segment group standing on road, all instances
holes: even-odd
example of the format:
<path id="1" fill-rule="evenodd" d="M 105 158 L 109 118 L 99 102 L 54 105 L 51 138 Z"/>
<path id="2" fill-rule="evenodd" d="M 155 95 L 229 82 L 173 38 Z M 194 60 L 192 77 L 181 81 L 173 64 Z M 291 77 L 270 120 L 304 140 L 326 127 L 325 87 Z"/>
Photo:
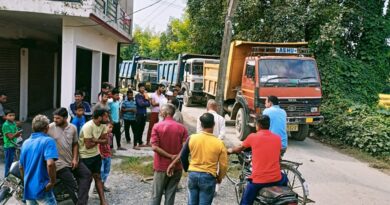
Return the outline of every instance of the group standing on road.
<path id="1" fill-rule="evenodd" d="M 182 103 L 180 86 L 176 86 L 174 90 L 166 92 L 166 85 L 161 83 L 150 98 L 143 83 L 138 84 L 138 93 L 134 96 L 133 90 L 128 90 L 121 102 L 118 88 L 113 89 L 105 82 L 98 96 L 98 103 L 92 107 L 89 103 L 84 101 L 84 92 L 79 91 L 75 92 L 75 102 L 67 108 L 59 108 L 53 114 L 53 123 L 50 124 L 46 116 L 37 115 L 32 122 L 33 133 L 24 143 L 21 150 L 20 167 L 24 182 L 24 199 L 29 204 L 56 204 L 53 188 L 57 178 L 61 180 L 74 203 L 79 205 L 88 204 L 89 190 L 93 179 L 95 183 L 95 191 L 99 197 L 101 205 L 107 204 L 104 192 L 110 191 L 106 184 L 110 171 L 112 154 L 114 150 L 114 136 L 117 150 L 126 150 L 121 144 L 121 118 L 123 118 L 126 143 L 131 144 L 130 128 L 133 134 L 133 149 L 138 150 L 142 147 L 151 146 L 155 153 L 153 166 L 154 172 L 151 204 L 160 204 L 164 194 L 166 205 L 174 204 L 176 191 L 182 175 L 182 170 L 188 172 L 188 204 L 211 204 L 220 184 L 226 173 L 228 165 L 228 153 L 237 153 L 251 147 L 253 155 L 253 171 L 240 204 L 253 204 L 254 198 L 262 187 L 283 184 L 287 182 L 286 176 L 280 173 L 279 157 L 287 150 L 286 112 L 279 107 L 277 97 L 269 96 L 266 100 L 266 108 L 257 122 L 258 132 L 248 136 L 241 146 L 227 150 L 223 142 L 225 134 L 225 118 L 217 113 L 218 105 L 215 100 L 208 100 L 207 105 L 207 112 L 201 115 L 197 121 L 197 132 L 189 137 L 181 112 Z M 6 101 L 6 95 L 0 92 L 0 120 L 4 142 L 5 164 L 5 177 L 14 159 L 16 140 L 22 135 L 15 120 L 15 112 L 9 109 L 4 109 L 3 105 Z M 147 110 L 150 106 L 151 112 L 145 145 L 142 139 L 147 119 Z"/>

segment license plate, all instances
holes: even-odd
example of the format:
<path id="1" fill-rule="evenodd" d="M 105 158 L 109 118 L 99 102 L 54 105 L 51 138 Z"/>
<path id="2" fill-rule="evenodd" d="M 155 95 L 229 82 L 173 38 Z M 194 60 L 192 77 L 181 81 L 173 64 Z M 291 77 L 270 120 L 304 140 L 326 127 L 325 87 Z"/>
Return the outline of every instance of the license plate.
<path id="1" fill-rule="evenodd" d="M 298 124 L 288 124 L 287 127 L 287 131 L 298 131 Z"/>
<path id="2" fill-rule="evenodd" d="M 306 123 L 313 123 L 313 118 L 306 118 Z"/>

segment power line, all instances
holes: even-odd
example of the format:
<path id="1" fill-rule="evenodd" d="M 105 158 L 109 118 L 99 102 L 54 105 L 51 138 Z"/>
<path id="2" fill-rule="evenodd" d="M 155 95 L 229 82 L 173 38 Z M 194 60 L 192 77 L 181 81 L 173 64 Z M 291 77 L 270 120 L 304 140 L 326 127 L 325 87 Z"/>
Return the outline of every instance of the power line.
<path id="1" fill-rule="evenodd" d="M 152 11 L 148 14 L 146 18 L 142 19 L 142 21 L 146 21 L 149 17 L 153 16 L 156 12 L 158 10 L 164 5 L 161 4 Z M 163 3 L 167 1 L 162 0 L 162 4 Z"/>
<path id="2" fill-rule="evenodd" d="M 153 17 L 146 23 L 145 24 L 147 27 L 154 19 L 154 18 L 158 17 L 161 13 L 156 13 L 158 14 Z M 164 8 L 164 10 L 168 8 L 172 5 L 173 5 L 173 3 L 177 0 L 174 0 Z"/>
<path id="3" fill-rule="evenodd" d="M 159 0 L 149 5 L 135 11 L 131 13 L 125 15 L 125 16 L 107 21 L 104 23 L 107 23 L 118 20 L 122 18 L 124 18 L 129 17 L 129 16 L 144 10 L 153 6 L 163 1 L 161 0 Z M 98 26 L 102 24 L 96 23 L 98 24 L 83 25 L 67 26 L 63 26 L 66 27 L 89 27 Z"/>

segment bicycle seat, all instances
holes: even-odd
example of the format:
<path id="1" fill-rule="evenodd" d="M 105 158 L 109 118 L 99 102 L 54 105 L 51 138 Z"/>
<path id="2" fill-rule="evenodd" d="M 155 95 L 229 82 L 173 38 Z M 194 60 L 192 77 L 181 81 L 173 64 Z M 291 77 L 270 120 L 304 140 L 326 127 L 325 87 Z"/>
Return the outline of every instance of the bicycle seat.
<path id="1" fill-rule="evenodd" d="M 298 202 L 297 195 L 296 193 L 292 191 L 289 187 L 283 186 L 270 186 L 272 187 L 267 187 L 260 190 L 259 194 L 260 200 L 265 202 L 268 204 L 274 204 L 276 205 L 290 203 L 296 203 Z"/>

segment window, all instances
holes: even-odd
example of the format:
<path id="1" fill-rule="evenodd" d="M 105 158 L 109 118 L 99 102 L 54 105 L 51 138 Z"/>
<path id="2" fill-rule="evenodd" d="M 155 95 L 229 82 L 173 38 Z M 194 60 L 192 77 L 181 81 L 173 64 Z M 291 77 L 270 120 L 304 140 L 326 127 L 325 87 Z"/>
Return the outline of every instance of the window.
<path id="1" fill-rule="evenodd" d="M 255 61 L 247 61 L 246 66 L 246 70 L 245 74 L 247 78 L 253 78 L 255 75 Z"/>

